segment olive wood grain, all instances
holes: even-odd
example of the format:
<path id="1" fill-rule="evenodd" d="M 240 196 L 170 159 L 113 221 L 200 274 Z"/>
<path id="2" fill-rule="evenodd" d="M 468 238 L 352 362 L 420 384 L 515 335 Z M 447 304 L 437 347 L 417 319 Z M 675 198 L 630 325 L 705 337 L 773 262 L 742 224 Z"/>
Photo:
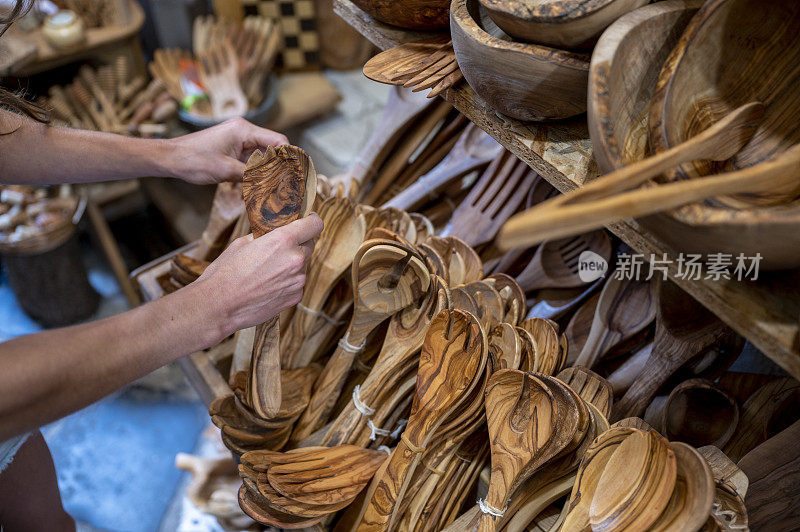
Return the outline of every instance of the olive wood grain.
<path id="1" fill-rule="evenodd" d="M 400 2 L 392 0 L 356 0 L 355 4 L 374 18 L 384 23 L 403 28 L 419 30 L 434 30 L 446 27 L 449 7 L 449 0 L 411 0 Z"/>

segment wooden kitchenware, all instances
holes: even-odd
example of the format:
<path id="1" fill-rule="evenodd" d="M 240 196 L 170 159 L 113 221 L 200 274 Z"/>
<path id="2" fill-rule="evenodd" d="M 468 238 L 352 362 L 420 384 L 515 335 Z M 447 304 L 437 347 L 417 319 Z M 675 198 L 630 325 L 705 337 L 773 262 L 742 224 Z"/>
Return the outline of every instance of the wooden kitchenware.
<path id="1" fill-rule="evenodd" d="M 642 371 L 648 360 L 651 354 L 653 346 L 653 342 L 648 342 L 647 344 L 634 351 L 627 360 L 614 371 L 608 378 L 614 390 L 616 396 L 620 396 L 624 394 L 633 383 Z"/>
<path id="2" fill-rule="evenodd" d="M 771 158 L 800 141 L 800 136 L 795 129 L 785 127 L 784 123 L 800 111 L 800 102 L 791 88 L 800 78 L 800 68 L 794 59 L 800 37 L 792 30 L 800 20 L 800 6 L 790 1 L 773 2 L 754 25 L 749 13 L 755 3 L 743 0 L 718 0 L 705 3 L 688 25 L 683 36 L 666 61 L 653 96 L 649 120 L 650 140 L 655 152 L 661 152 L 691 138 L 735 107 L 750 101 L 761 101 L 765 107 L 764 115 L 754 136 L 734 158 L 724 163 L 699 161 L 684 165 L 664 175 L 668 181 L 748 168 Z M 797 209 L 794 202 L 772 207 L 763 205 L 773 199 L 772 190 L 759 194 L 743 195 L 684 207 L 654 218 L 646 227 L 671 246 L 682 251 L 700 253 L 725 252 L 763 256 L 761 268 L 784 268 L 797 266 L 800 258 L 795 252 Z M 718 73 L 712 79 L 703 74 L 709 70 Z"/>
<path id="3" fill-rule="evenodd" d="M 233 48 L 228 41 L 223 41 L 217 46 L 198 57 L 197 68 L 200 80 L 208 92 L 211 103 L 214 118 L 221 120 L 246 114 L 248 109 L 248 102 L 240 84 L 236 57 Z"/>
<path id="4" fill-rule="evenodd" d="M 401 1 L 391 0 L 355 0 L 353 3 L 370 15 L 381 22 L 403 28 L 419 30 L 433 30 L 447 27 L 449 5 L 449 0 L 405 0 Z"/>
<path id="5" fill-rule="evenodd" d="M 400 245 L 373 244 L 381 241 L 367 241 L 357 254 L 352 271 L 352 282 L 354 289 L 354 312 L 347 331 L 328 361 L 315 386 L 315 390 L 308 407 L 296 426 L 293 436 L 294 441 L 301 441 L 325 424 L 338 398 L 356 354 L 362 350 L 370 332 L 388 318 L 422 298 L 427 292 L 430 281 L 430 275 L 424 263 L 414 255 L 413 251 Z"/>
<path id="6" fill-rule="evenodd" d="M 193 253 L 196 258 L 204 260 L 212 260 L 218 256 L 228 241 L 234 225 L 244 211 L 244 205 L 242 198 L 241 187 L 233 183 L 225 182 L 217 185 L 210 212 L 208 221 L 197 247 Z"/>
<path id="7" fill-rule="evenodd" d="M 711 445 L 721 448 L 730 440 L 736 430 L 739 420 L 739 410 L 737 402 L 729 395 L 709 381 L 702 379 L 690 379 L 679 384 L 670 394 L 664 406 L 661 422 L 662 432 L 668 439 L 685 442 L 695 447 Z"/>
<path id="8" fill-rule="evenodd" d="M 586 92 L 589 63 L 588 56 L 539 45 L 514 42 L 490 19 L 486 10 L 478 0 L 455 0 L 451 6 L 451 29 L 454 51 L 464 77 L 475 92 L 501 113 L 515 119 L 529 121 L 565 118 L 579 114 L 586 110 Z M 501 84 L 497 83 L 498 78 L 505 81 Z"/>
<path id="9" fill-rule="evenodd" d="M 622 398 L 615 405 L 613 419 L 620 419 L 641 414 L 660 387 L 675 371 L 692 358 L 734 333 L 717 318 L 674 284 L 666 281 L 660 283 L 655 338 L 652 352 L 643 370 Z"/>
<path id="10" fill-rule="evenodd" d="M 466 128 L 453 148 L 439 164 L 406 189 L 384 204 L 385 207 L 394 207 L 408 211 L 414 210 L 429 200 L 435 198 L 440 190 L 455 180 L 470 172 L 489 164 L 502 150 L 501 146 L 485 132 L 473 124 L 469 124 Z"/>
<path id="11" fill-rule="evenodd" d="M 385 51 L 373 57 L 364 65 L 363 72 L 369 78 L 377 82 L 404 86 L 416 92 L 430 88 L 432 89 L 428 94 L 429 99 L 458 83 L 463 78 L 456 62 L 451 40 L 444 35 L 428 39 L 405 43 Z"/>
<path id="12" fill-rule="evenodd" d="M 613 390 L 608 381 L 592 371 L 582 366 L 575 366 L 564 369 L 555 376 L 571 388 L 585 401 L 592 404 L 606 418 L 610 417 L 613 401 Z"/>
<path id="13" fill-rule="evenodd" d="M 280 146 L 276 148 L 268 147 L 264 152 L 256 151 L 249 159 L 244 174 L 242 191 L 251 229 L 255 238 L 307 215 L 312 208 L 316 191 L 316 174 L 312 161 L 302 149 L 291 146 Z M 256 330 L 248 382 L 248 398 L 251 406 L 258 415 L 267 419 L 276 414 L 280 407 L 281 390 L 280 385 L 280 353 L 279 346 L 280 334 L 278 316 L 258 326 Z"/>
<path id="14" fill-rule="evenodd" d="M 501 0 L 480 0 L 482 4 L 497 25 L 514 38 L 524 41 L 539 43 L 560 47 L 572 48 L 584 45 L 594 37 L 599 36 L 602 31 L 619 17 L 647 3 L 647 0 L 568 0 L 555 2 L 544 0 L 522 0 L 518 2 L 505 2 Z"/>
<path id="15" fill-rule="evenodd" d="M 751 451 L 737 463 L 750 480 L 745 501 L 748 510 L 749 524 L 755 530 L 796 530 L 800 525 L 800 508 L 795 487 L 797 483 L 798 465 L 800 461 L 800 448 L 797 444 L 800 433 L 800 420 Z"/>
<path id="16" fill-rule="evenodd" d="M 540 317 L 555 320 L 560 319 L 589 299 L 593 299 L 596 306 L 597 291 L 605 282 L 605 278 L 599 278 L 590 284 L 570 289 L 544 289 L 536 292 L 531 298 L 532 305 L 528 311 L 527 317 Z M 576 357 L 585 340 L 585 337 L 577 349 Z M 586 333 L 591 325 L 591 315 L 589 321 Z"/>
<path id="17" fill-rule="evenodd" d="M 620 343 L 637 335 L 652 322 L 656 314 L 657 304 L 656 283 L 645 281 L 619 279 L 612 273 L 601 291 L 589 335 L 575 363 L 590 368 L 594 367 L 604 354 Z"/>
<path id="18" fill-rule="evenodd" d="M 749 485 L 749 479 L 745 473 L 719 449 L 713 446 L 705 446 L 698 450 L 710 467 L 714 478 L 716 490 L 709 524 L 701 530 L 741 530 L 748 529 L 749 522 L 747 509 L 744 502 Z"/>
<path id="19" fill-rule="evenodd" d="M 567 365 L 575 365 L 576 361 L 582 350 L 589 336 L 594 319 L 600 293 L 596 292 L 589 297 L 573 314 L 564 330 L 569 348 L 567 360 Z"/>
<path id="20" fill-rule="evenodd" d="M 419 464 L 420 458 L 437 429 L 450 415 L 461 408 L 473 389 L 483 377 L 487 354 L 486 337 L 475 317 L 458 310 L 441 312 L 432 322 L 423 345 L 417 379 L 417 387 L 409 420 L 400 442 L 393 452 L 386 471 L 380 480 L 361 521 L 359 530 L 383 530 L 392 528 L 395 507 L 402 498 L 415 468 Z"/>
<path id="21" fill-rule="evenodd" d="M 502 225 L 519 207 L 538 176 L 535 171 L 531 170 L 525 163 L 504 149 L 487 168 L 472 188 L 466 198 L 455 210 L 450 220 L 440 234 L 444 236 L 450 235 L 458 237 L 474 247 L 492 240 Z"/>
<path id="22" fill-rule="evenodd" d="M 548 288 L 571 288 L 587 284 L 579 274 L 580 259 L 583 252 L 591 251 L 608 263 L 611 255 L 611 244 L 607 234 L 601 230 L 565 239 L 547 242 L 538 248 L 530 262 L 515 279 L 526 292 Z"/>

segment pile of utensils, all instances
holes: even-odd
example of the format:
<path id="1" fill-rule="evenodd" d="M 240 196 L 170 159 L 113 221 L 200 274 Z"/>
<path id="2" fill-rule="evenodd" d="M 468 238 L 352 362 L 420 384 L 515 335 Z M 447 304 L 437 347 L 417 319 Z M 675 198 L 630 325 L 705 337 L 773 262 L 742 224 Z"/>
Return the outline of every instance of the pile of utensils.
<path id="1" fill-rule="evenodd" d="M 346 445 L 334 447 L 307 447 L 286 452 L 252 451 L 242 454 L 239 469 L 243 482 L 239 492 L 240 507 L 252 518 L 260 522 L 269 522 L 281 528 L 300 528 L 312 526 L 352 503 L 374 475 L 376 470 L 386 461 L 388 456 L 385 450 L 375 450 Z"/>
<path id="2" fill-rule="evenodd" d="M 112 26 L 119 26 L 128 23 L 130 9 L 127 4 L 128 0 L 55 0 L 55 4 L 60 8 L 72 11 L 79 16 L 87 28 L 100 28 Z"/>
<path id="3" fill-rule="evenodd" d="M 161 80 L 172 98 L 189 112 L 202 116 L 209 116 L 219 120 L 243 115 L 262 104 L 265 94 L 265 82 L 272 69 L 282 41 L 279 27 L 274 21 L 258 16 L 247 16 L 240 22 L 231 22 L 208 16 L 202 16 L 194 19 L 192 51 L 177 49 L 160 49 L 155 51 L 153 61 L 147 66 L 154 78 Z"/>
<path id="4" fill-rule="evenodd" d="M 52 111 L 55 123 L 71 127 L 146 137 L 167 134 L 166 122 L 177 114 L 177 105 L 170 97 L 163 83 L 155 78 L 149 82 L 138 76 L 131 79 L 129 62 L 125 56 L 118 56 L 113 63 L 94 68 L 89 65 L 81 66 L 78 74 L 70 85 L 64 86 L 55 85 L 50 88 L 46 97 L 42 97 L 42 103 Z"/>
<path id="5" fill-rule="evenodd" d="M 49 189 L 32 187 L 21 185 L 1 185 L 0 190 L 0 243 L 5 246 L 20 248 L 62 232 L 71 232 L 74 225 L 73 219 L 78 211 L 79 199 L 74 195 L 70 186 L 65 185 Z"/>

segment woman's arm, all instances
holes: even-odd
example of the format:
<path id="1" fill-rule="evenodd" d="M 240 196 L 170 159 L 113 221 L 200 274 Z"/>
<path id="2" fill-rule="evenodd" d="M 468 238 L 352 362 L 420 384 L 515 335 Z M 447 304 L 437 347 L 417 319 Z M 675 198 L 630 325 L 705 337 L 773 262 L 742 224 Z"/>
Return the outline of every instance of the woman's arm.
<path id="1" fill-rule="evenodd" d="M 137 139 L 114 134 L 48 126 L 11 112 L 0 109 L 0 182 L 7 184 L 27 184 L 31 185 L 101 181 L 137 177 L 173 177 L 197 184 L 207 184 L 241 180 L 247 158 L 256 148 L 287 143 L 286 136 L 254 125 L 241 118 L 229 120 L 219 125 L 199 132 L 168 140 Z"/>
<path id="2" fill-rule="evenodd" d="M 216 344 L 237 330 L 261 323 L 300 301 L 305 280 L 305 265 L 313 249 L 313 239 L 322 231 L 322 221 L 317 215 L 311 215 L 254 240 L 249 236 L 237 240 L 193 283 L 175 293 L 122 314 L 99 321 L 20 337 L 0 344 L 0 441 L 35 428 L 84 407 L 128 383 L 175 359 Z"/>

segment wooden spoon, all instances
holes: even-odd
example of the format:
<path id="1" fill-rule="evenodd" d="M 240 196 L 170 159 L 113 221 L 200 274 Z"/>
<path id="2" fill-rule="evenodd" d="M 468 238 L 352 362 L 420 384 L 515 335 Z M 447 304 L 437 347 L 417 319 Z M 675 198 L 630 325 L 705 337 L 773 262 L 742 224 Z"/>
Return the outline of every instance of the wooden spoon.
<path id="1" fill-rule="evenodd" d="M 325 424 L 338 398 L 355 356 L 363 348 L 369 334 L 382 322 L 421 298 L 427 292 L 430 281 L 430 275 L 424 263 L 414 255 L 413 251 L 398 245 L 373 244 L 380 241 L 368 241 L 363 245 L 356 258 L 353 269 L 354 303 L 354 313 L 345 335 L 328 361 L 315 386 L 315 390 L 308 407 L 299 421 L 293 435 L 294 441 L 301 441 Z"/>
<path id="2" fill-rule="evenodd" d="M 276 148 L 269 147 L 262 153 L 256 150 L 248 160 L 243 179 L 243 196 L 254 239 L 270 231 L 307 215 L 313 204 L 316 191 L 316 173 L 310 157 L 301 149 L 293 146 L 280 146 Z M 277 316 L 257 327 L 250 368 L 249 389 L 248 396 L 250 405 L 259 416 L 268 418 L 276 414 L 280 408 L 281 395 L 280 376 L 279 324 Z"/>
<path id="3" fill-rule="evenodd" d="M 366 229 L 365 217 L 356 213 L 356 209 L 348 199 L 333 197 L 323 201 L 318 211 L 325 227 L 316 244 L 309 265 L 306 284 L 314 289 L 304 291 L 302 299 L 285 332 L 281 341 L 281 351 L 284 365 L 288 367 L 301 367 L 310 363 L 313 355 L 305 341 L 319 318 L 319 314 L 339 278 L 353 264 L 353 259 L 362 243 Z"/>
<path id="4" fill-rule="evenodd" d="M 244 205 L 240 185 L 228 182 L 217 184 L 208 221 L 197 247 L 193 253 L 196 258 L 203 260 L 213 260 L 221 251 L 225 245 L 234 225 L 244 211 Z"/>
<path id="5" fill-rule="evenodd" d="M 431 171 L 420 177 L 418 181 L 383 205 L 392 206 L 408 211 L 412 211 L 423 205 L 426 199 L 433 199 L 442 188 L 470 172 L 488 165 L 503 148 L 495 140 L 474 124 L 470 124 L 466 128 L 449 154 Z"/>
<path id="6" fill-rule="evenodd" d="M 619 402 L 615 405 L 613 418 L 618 419 L 639 415 L 645 411 L 647 405 L 658 390 L 675 371 L 688 361 L 729 335 L 734 333 L 715 316 L 699 304 L 690 296 L 671 282 L 661 282 L 659 289 L 659 299 L 653 350 L 643 370 Z"/>
<path id="7" fill-rule="evenodd" d="M 647 531 L 656 521 L 668 504 L 675 485 L 677 469 L 676 458 L 667 441 L 655 431 L 645 433 L 636 429 L 620 443 L 608 461 L 597 483 L 596 489 L 589 511 L 589 521 L 594 531 L 612 530 Z"/>
<path id="8" fill-rule="evenodd" d="M 555 377 L 571 388 L 585 401 L 595 406 L 607 419 L 610 415 L 613 402 L 613 391 L 611 386 L 608 381 L 592 371 L 580 366 L 575 366 L 563 370 Z"/>
<path id="9" fill-rule="evenodd" d="M 392 529 L 395 507 L 403 497 L 407 486 L 424 450 L 438 427 L 453 412 L 459 409 L 483 376 L 487 354 L 486 339 L 476 318 L 459 310 L 441 312 L 432 322 L 423 345 L 417 379 L 417 387 L 410 417 L 400 442 L 393 452 L 385 473 L 379 482 L 359 527 L 360 531 Z"/>
<path id="10" fill-rule="evenodd" d="M 654 320 L 657 308 L 655 283 L 644 281 L 617 279 L 617 275 L 612 275 L 606 282 L 597 305 L 589 336 L 575 363 L 590 368 L 594 367 L 604 354 L 620 343 L 638 334 Z"/>
<path id="11" fill-rule="evenodd" d="M 582 253 L 588 251 L 594 252 L 608 263 L 611 253 L 611 246 L 610 241 L 605 231 L 595 231 L 590 233 L 566 239 L 547 242 L 539 247 L 528 265 L 515 279 L 526 292 L 548 288 L 573 288 L 587 283 L 579 277 L 579 260 Z"/>
<path id="12" fill-rule="evenodd" d="M 727 160 L 738 152 L 753 137 L 765 108 L 760 102 L 752 102 L 738 108 L 700 134 L 687 141 L 659 154 L 622 168 L 570 193 L 550 200 L 509 220 L 501 231 L 499 242 L 505 249 L 534 244 L 550 239 L 561 238 L 599 227 L 603 224 L 651 213 L 642 211 L 645 204 L 616 202 L 613 195 L 635 187 L 677 165 L 698 159 Z M 660 197 L 659 210 L 665 210 L 703 198 L 694 198 L 678 204 L 667 204 L 665 197 Z M 618 209 L 619 216 L 601 218 L 605 204 Z M 685 196 L 675 196 L 682 199 L 689 196 L 689 191 L 700 189 L 684 189 Z M 711 192 L 716 195 L 718 184 L 712 185 Z M 629 209 L 621 209 L 619 205 L 626 205 Z"/>
<path id="13" fill-rule="evenodd" d="M 683 382 L 673 389 L 665 403 L 661 420 L 662 432 L 668 439 L 681 441 L 697 447 L 708 445 L 723 447 L 735 432 L 739 421 L 739 406 L 732 397 L 709 381 L 702 379 L 691 379 Z"/>

